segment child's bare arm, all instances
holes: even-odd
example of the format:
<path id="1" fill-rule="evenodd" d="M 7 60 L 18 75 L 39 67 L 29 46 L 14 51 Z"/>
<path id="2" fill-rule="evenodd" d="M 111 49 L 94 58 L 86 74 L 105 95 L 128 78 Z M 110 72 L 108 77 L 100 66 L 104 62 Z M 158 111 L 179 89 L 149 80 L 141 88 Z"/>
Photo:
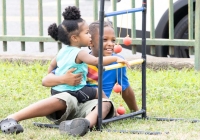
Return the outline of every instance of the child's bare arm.
<path id="1" fill-rule="evenodd" d="M 82 62 L 92 65 L 97 66 L 99 62 L 98 63 L 99 59 L 99 58 L 94 56 L 90 54 L 86 51 L 84 50 L 82 50 L 78 53 L 76 62 L 79 61 L 77 62 Z M 112 62 L 116 62 L 118 58 L 119 57 L 113 56 L 105 56 L 107 57 L 103 57 L 103 65 L 108 65 L 112 63 Z"/>
<path id="2" fill-rule="evenodd" d="M 48 87 L 50 87 L 62 84 L 67 84 L 73 86 L 75 86 L 81 83 L 82 79 L 82 74 L 80 73 L 74 74 L 73 72 L 77 69 L 73 68 L 71 69 L 70 69 L 63 75 L 59 75 L 59 76 L 52 73 L 50 73 L 43 78 L 42 81 L 42 85 Z"/>
<path id="3" fill-rule="evenodd" d="M 94 56 L 90 54 L 88 54 L 88 52 L 84 50 L 82 50 L 82 52 L 81 50 L 77 56 L 77 62 L 84 62 L 88 64 L 97 66 L 99 62 L 98 63 L 99 59 L 99 58 Z M 127 67 L 130 67 L 129 63 L 128 62 L 128 61 L 116 56 L 106 56 L 104 57 L 103 58 L 103 65 L 108 65 L 114 62 L 122 63 L 126 64 Z"/>
<path id="4" fill-rule="evenodd" d="M 130 65 L 127 60 L 123 59 L 124 58 L 117 57 L 117 61 L 116 62 L 120 63 L 124 63 L 129 69 L 130 67 Z"/>
<path id="5" fill-rule="evenodd" d="M 50 64 L 48 68 L 48 73 L 51 73 L 53 69 L 55 69 L 57 66 L 56 57 L 52 59 Z"/>

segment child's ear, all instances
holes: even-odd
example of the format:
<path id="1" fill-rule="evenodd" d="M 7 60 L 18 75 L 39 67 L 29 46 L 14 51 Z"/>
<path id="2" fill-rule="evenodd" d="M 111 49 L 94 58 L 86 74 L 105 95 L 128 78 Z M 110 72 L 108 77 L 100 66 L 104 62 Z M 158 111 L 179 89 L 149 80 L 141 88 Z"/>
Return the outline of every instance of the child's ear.
<path id="1" fill-rule="evenodd" d="M 72 41 L 74 42 L 78 42 L 78 39 L 76 35 L 72 35 L 71 38 Z"/>

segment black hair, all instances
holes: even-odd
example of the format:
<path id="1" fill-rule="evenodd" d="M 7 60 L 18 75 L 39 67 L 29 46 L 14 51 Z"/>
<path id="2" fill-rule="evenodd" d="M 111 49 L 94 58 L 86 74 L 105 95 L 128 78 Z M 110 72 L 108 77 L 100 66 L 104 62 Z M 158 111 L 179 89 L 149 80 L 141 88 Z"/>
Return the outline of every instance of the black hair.
<path id="1" fill-rule="evenodd" d="M 100 30 L 99 29 L 100 24 L 99 20 L 92 22 L 89 26 L 89 32 L 91 35 L 91 39 L 93 40 L 95 35 L 98 33 L 96 32 Z M 104 26 L 102 27 L 106 28 L 104 27 L 109 27 L 113 28 L 113 26 L 111 22 L 109 21 L 104 21 Z M 89 47 L 88 47 L 89 49 L 91 48 Z"/>
<path id="2" fill-rule="evenodd" d="M 62 14 L 62 15 L 64 18 L 63 22 L 59 25 L 58 24 L 58 27 L 56 23 L 51 24 L 48 28 L 48 35 L 49 35 L 54 39 L 57 41 L 59 41 L 66 45 L 70 45 L 70 37 L 75 34 L 75 35 L 79 35 L 79 34 L 81 31 L 78 24 L 85 21 L 81 18 L 80 12 L 78 7 L 72 6 L 68 6 Z"/>
<path id="3" fill-rule="evenodd" d="M 89 33 L 91 34 L 91 38 L 93 39 L 95 34 L 96 34 L 99 29 L 100 22 L 99 21 L 99 20 L 92 22 L 89 26 Z M 104 27 L 109 27 L 113 28 L 112 23 L 109 21 L 104 21 Z"/>

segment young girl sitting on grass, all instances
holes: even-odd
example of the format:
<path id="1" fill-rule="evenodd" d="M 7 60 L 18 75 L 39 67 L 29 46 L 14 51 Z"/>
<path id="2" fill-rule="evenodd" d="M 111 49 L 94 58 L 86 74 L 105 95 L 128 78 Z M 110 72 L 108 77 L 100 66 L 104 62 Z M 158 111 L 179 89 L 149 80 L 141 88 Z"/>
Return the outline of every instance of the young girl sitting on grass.
<path id="1" fill-rule="evenodd" d="M 91 41 L 91 36 L 89 33 L 89 28 L 86 22 L 81 17 L 80 12 L 78 8 L 74 6 L 72 7 L 68 6 L 70 7 L 66 8 L 64 14 L 63 12 L 64 21 L 58 27 L 55 23 L 49 26 L 48 31 L 48 33 L 52 38 L 61 42 L 67 46 L 63 46 L 61 50 L 58 53 L 56 57 L 52 60 L 48 69 L 48 73 L 52 72 L 52 70 L 56 68 L 55 73 L 55 75 L 61 75 L 65 74 L 68 70 L 72 68 L 76 68 L 75 74 L 76 73 L 81 73 L 83 74 L 83 78 L 80 84 L 76 86 L 72 86 L 65 84 L 59 85 L 52 87 L 52 94 L 62 93 L 63 92 L 67 92 L 74 96 L 78 99 L 79 102 L 83 102 L 94 99 L 99 97 L 98 96 L 97 89 L 95 88 L 86 86 L 86 82 L 88 70 L 88 68 L 87 64 L 98 66 L 98 57 L 88 54 L 87 50 L 82 50 L 81 47 L 86 47 L 90 45 Z M 103 58 L 103 65 L 107 65 L 113 62 L 117 62 L 126 63 L 128 66 L 128 62 L 123 59 L 119 57 L 113 56 L 108 56 Z M 103 92 L 102 98 L 107 98 Z"/>

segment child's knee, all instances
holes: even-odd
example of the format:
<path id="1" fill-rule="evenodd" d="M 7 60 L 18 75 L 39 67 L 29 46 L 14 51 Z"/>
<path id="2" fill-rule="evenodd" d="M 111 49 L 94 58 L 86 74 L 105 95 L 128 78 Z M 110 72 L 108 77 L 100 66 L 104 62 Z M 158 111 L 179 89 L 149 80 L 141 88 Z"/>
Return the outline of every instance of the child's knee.
<path id="1" fill-rule="evenodd" d="M 96 93 L 95 99 L 98 99 L 98 93 Z"/>
<path id="2" fill-rule="evenodd" d="M 109 102 L 103 102 L 102 105 L 102 107 L 104 111 L 108 111 L 109 112 L 112 106 L 113 105 Z"/>

